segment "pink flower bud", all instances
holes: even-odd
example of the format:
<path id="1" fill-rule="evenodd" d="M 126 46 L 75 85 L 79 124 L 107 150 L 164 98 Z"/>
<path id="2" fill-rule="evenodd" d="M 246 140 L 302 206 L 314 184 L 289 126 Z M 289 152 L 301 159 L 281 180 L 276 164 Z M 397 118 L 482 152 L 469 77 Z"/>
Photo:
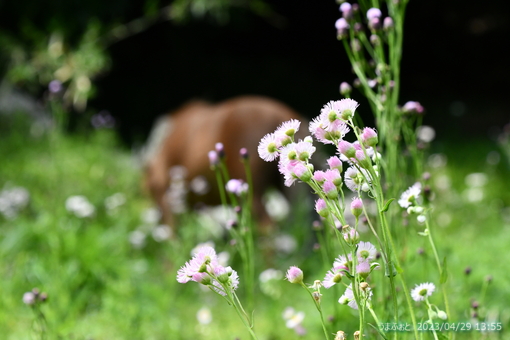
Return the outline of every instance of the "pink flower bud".
<path id="1" fill-rule="evenodd" d="M 299 284 L 303 282 L 303 273 L 301 269 L 295 266 L 291 266 L 287 272 L 286 275 L 287 280 L 292 283 L 297 283 Z"/>
<path id="2" fill-rule="evenodd" d="M 378 142 L 378 136 L 375 130 L 371 128 L 367 127 L 365 128 L 364 128 L 362 133 L 361 136 L 361 140 L 364 146 L 367 147 L 374 147 Z"/>
<path id="3" fill-rule="evenodd" d="M 356 150 L 354 146 L 350 143 L 346 141 L 343 140 L 339 142 L 338 147 L 339 151 L 344 155 L 349 158 L 351 158 L 355 157 Z"/>

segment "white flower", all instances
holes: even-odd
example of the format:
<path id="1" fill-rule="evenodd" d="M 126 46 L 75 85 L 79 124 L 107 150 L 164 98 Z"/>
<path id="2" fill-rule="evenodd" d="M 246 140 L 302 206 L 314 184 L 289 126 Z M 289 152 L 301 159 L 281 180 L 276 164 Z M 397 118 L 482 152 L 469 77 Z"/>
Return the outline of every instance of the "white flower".
<path id="1" fill-rule="evenodd" d="M 260 158 L 261 158 L 265 161 L 272 161 L 274 160 L 279 156 L 277 143 L 275 135 L 273 133 L 269 133 L 263 137 L 258 146 L 258 151 Z"/>
<path id="2" fill-rule="evenodd" d="M 286 324 L 287 328 L 293 329 L 294 328 L 301 324 L 301 322 L 304 320 L 305 314 L 303 311 L 297 312 L 291 307 L 287 307 L 284 312 L 283 315 L 284 320 L 286 320 Z"/>
<path id="3" fill-rule="evenodd" d="M 66 209 L 78 217 L 82 218 L 87 217 L 94 215 L 95 211 L 95 207 L 88 201 L 86 197 L 79 195 L 73 196 L 68 197 L 65 203 Z"/>
<path id="4" fill-rule="evenodd" d="M 432 294 L 435 290 L 435 285 L 432 283 L 421 283 L 411 290 L 411 297 L 416 301 L 424 301 L 427 297 L 432 295 Z"/>
<path id="5" fill-rule="evenodd" d="M 418 198 L 421 192 L 421 183 L 417 182 L 412 186 L 405 191 L 401 196 L 398 202 L 401 207 L 403 208 L 407 208 L 413 204 Z"/>
<path id="6" fill-rule="evenodd" d="M 196 315 L 196 317 L 199 323 L 203 325 L 207 325 L 207 324 L 211 323 L 212 319 L 212 314 L 210 310 L 206 307 L 201 307 L 203 308 L 199 309 Z"/>
<path id="7" fill-rule="evenodd" d="M 377 250 L 374 245 L 369 242 L 360 241 L 358 245 L 357 254 L 358 258 L 365 260 L 371 261 L 375 260 L 377 252 Z"/>

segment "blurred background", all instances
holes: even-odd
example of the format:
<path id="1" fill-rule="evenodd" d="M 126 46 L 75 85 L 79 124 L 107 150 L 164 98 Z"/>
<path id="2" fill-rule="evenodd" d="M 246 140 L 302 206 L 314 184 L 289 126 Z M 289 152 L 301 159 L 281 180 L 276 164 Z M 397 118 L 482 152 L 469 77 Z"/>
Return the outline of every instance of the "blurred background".
<path id="1" fill-rule="evenodd" d="M 12 108 L 6 88 L 28 94 L 39 104 L 47 98 L 49 82 L 56 79 L 62 84 L 72 115 L 67 127 L 72 130 L 99 124 L 114 125 L 127 147 L 143 143 L 155 118 L 174 109 L 193 98 L 217 101 L 243 94 L 260 94 L 280 99 L 307 117 L 315 117 L 326 101 L 339 98 L 338 88 L 341 81 L 353 82 L 354 78 L 341 44 L 336 39 L 334 24 L 340 15 L 336 1 L 305 1 L 261 0 L 241 1 L 219 0 L 190 0 L 162 1 L 156 0 L 70 1 L 9 0 L 0 2 L 0 75 L 4 90 L 0 100 L 0 109 Z M 401 105 L 409 100 L 419 101 L 426 109 L 424 124 L 434 126 L 439 140 L 451 138 L 495 138 L 510 120 L 507 96 L 510 67 L 504 50 L 509 40 L 509 3 L 504 1 L 491 1 L 482 6 L 476 1 L 410 1 L 406 17 L 402 79 Z M 366 117 L 370 117 L 367 106 L 362 104 L 361 115 L 364 107 Z M 355 92 L 353 98 L 363 100 L 362 96 Z"/>

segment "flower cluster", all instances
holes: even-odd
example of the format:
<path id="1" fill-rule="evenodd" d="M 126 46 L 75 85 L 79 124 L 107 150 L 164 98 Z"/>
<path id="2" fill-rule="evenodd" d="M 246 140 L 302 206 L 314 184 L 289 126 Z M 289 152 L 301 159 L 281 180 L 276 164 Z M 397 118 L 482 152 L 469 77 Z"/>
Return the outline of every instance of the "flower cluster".
<path id="1" fill-rule="evenodd" d="M 370 184 L 373 179 L 368 169 L 373 169 L 377 176 L 377 166 L 371 163 L 381 156 L 373 149 L 378 141 L 377 132 L 371 128 L 365 128 L 360 134 L 357 141 L 351 143 L 343 139 L 353 126 L 352 119 L 359 104 L 354 100 L 348 98 L 336 101 L 329 101 L 321 110 L 320 115 L 313 119 L 309 126 L 310 133 L 320 142 L 337 146 L 339 156 L 334 156 L 328 159 L 329 169 L 314 171 L 314 167 L 309 161 L 316 149 L 312 144 L 312 138 L 308 136 L 298 142 L 294 141 L 295 133 L 299 130 L 300 122 L 296 120 L 286 121 L 273 132 L 263 137 L 258 147 L 259 156 L 266 161 L 279 160 L 278 168 L 284 177 L 286 186 L 290 186 L 298 180 L 316 183 L 327 198 L 336 199 L 344 182 L 349 189 L 356 192 L 369 190 Z M 326 212 L 324 202 L 316 201 L 316 210 L 323 216 Z M 342 180 L 343 162 L 347 162 L 350 166 L 345 172 L 344 178 Z"/>
<path id="2" fill-rule="evenodd" d="M 219 294 L 224 296 L 231 292 L 236 290 L 239 284 L 239 278 L 236 271 L 231 268 L 220 265 L 217 254 L 212 247 L 205 246 L 198 249 L 192 259 L 179 269 L 177 276 L 177 281 L 180 283 L 186 283 L 190 281 L 194 281 L 210 287 L 211 289 Z"/>

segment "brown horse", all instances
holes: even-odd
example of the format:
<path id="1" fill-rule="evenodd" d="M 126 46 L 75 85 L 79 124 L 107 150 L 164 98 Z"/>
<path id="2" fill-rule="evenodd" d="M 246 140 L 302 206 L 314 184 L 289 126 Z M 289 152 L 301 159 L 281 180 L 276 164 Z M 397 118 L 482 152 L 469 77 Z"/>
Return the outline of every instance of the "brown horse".
<path id="1" fill-rule="evenodd" d="M 257 146 L 264 135 L 275 130 L 280 123 L 292 119 L 303 120 L 297 113 L 282 103 L 268 98 L 255 96 L 243 96 L 215 104 L 199 101 L 190 102 L 171 114 L 160 119 L 151 136 L 145 162 L 145 184 L 161 211 L 163 221 L 176 230 L 174 213 L 170 207 L 174 204 L 175 197 L 167 193 L 171 183 L 170 172 L 174 171 L 176 166 L 181 166 L 178 176 L 188 182 L 198 177 L 209 186 L 209 191 L 201 196 L 189 191 L 187 202 L 189 206 L 200 202 L 209 205 L 217 205 L 221 204 L 215 175 L 210 166 L 208 152 L 214 149 L 216 143 L 223 143 L 226 157 L 225 161 L 231 178 L 246 180 L 245 171 L 239 155 L 240 148 L 247 148 L 253 180 L 253 206 L 255 217 L 265 225 L 269 219 L 262 202 L 263 193 L 270 187 L 281 188 L 283 184 L 283 178 L 278 172 L 276 162 L 268 163 L 260 159 L 257 153 Z"/>

